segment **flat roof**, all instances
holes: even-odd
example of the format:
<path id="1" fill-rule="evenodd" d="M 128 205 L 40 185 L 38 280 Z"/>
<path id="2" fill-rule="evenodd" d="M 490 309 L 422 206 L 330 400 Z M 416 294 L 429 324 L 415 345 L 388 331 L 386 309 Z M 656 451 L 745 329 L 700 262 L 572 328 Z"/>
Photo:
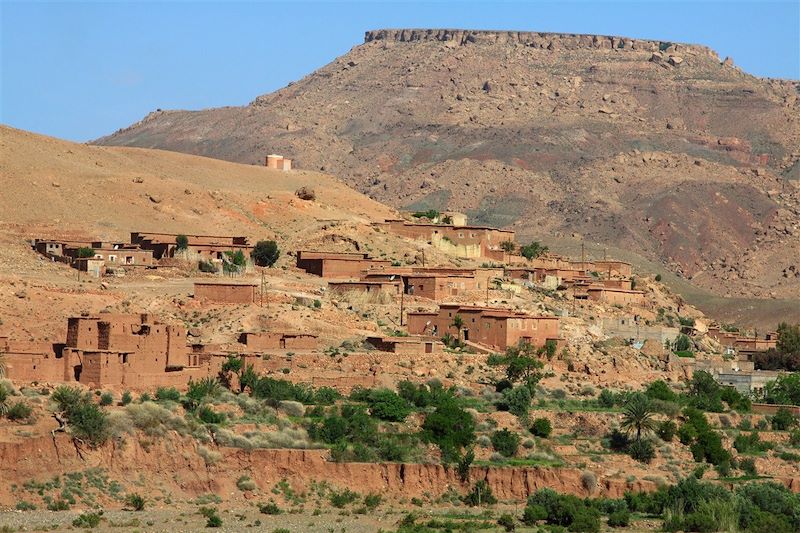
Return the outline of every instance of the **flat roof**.
<path id="1" fill-rule="evenodd" d="M 194 285 L 203 285 L 226 286 L 258 286 L 258 282 L 251 282 L 241 281 L 237 282 L 231 281 L 232 282 L 218 281 L 194 281 Z"/>

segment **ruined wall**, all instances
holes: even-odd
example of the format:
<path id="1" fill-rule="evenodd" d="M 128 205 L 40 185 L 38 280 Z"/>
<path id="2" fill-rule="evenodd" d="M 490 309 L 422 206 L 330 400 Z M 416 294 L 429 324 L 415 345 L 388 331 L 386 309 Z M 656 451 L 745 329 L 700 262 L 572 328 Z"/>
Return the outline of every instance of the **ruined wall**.
<path id="1" fill-rule="evenodd" d="M 196 299 L 203 300 L 214 303 L 237 304 L 247 304 L 254 303 L 256 299 L 257 286 L 250 284 L 236 284 L 232 283 L 228 284 L 218 283 L 194 283 L 194 296 Z"/>

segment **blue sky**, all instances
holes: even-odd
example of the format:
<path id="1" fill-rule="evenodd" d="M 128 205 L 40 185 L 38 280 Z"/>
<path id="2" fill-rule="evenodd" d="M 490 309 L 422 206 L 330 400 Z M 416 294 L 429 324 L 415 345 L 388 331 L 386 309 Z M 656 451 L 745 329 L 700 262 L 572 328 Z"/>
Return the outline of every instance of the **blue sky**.
<path id="1" fill-rule="evenodd" d="M 135 122 L 154 109 L 192 109 L 249 103 L 259 94 L 271 92 L 325 64 L 361 42 L 365 30 L 386 27 L 439 27 L 481 29 L 506 29 L 607 34 L 705 44 L 717 50 L 721 57 L 729 56 L 748 73 L 764 76 L 800 79 L 800 0 L 777 2 L 736 1 L 682 2 L 369 2 L 66 2 L 14 2 L 0 0 L 0 91 L 0 123 L 80 142 L 95 138 Z"/>

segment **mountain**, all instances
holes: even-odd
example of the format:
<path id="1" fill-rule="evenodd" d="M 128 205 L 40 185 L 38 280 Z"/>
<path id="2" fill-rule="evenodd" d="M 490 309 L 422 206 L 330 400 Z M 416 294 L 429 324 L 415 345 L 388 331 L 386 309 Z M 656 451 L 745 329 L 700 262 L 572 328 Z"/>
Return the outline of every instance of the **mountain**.
<path id="1" fill-rule="evenodd" d="M 334 173 L 357 190 L 397 208 L 466 210 L 472 222 L 512 227 L 521 237 L 551 240 L 556 248 L 571 238 L 624 250 L 712 294 L 755 300 L 770 298 L 800 300 L 800 107 L 798 82 L 752 77 L 704 46 L 618 37 L 524 32 L 445 30 L 381 30 L 367 32 L 363 44 L 297 82 L 244 106 L 194 111 L 156 111 L 130 127 L 98 140 L 98 144 L 160 148 L 245 163 L 262 164 L 265 153 L 276 152 L 293 158 L 298 167 Z"/>

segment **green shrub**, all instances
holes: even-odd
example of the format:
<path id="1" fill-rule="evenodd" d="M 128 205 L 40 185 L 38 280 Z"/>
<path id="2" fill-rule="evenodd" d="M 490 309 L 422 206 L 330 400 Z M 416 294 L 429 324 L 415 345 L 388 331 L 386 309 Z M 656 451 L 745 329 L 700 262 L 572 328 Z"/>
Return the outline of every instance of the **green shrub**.
<path id="1" fill-rule="evenodd" d="M 505 429 L 496 431 L 492 434 L 491 440 L 494 449 L 505 457 L 512 457 L 515 455 L 521 440 L 518 434 Z"/>
<path id="2" fill-rule="evenodd" d="M 659 423 L 656 430 L 657 435 L 665 442 L 671 442 L 673 439 L 677 430 L 677 426 L 674 422 L 670 420 L 666 420 Z"/>
<path id="3" fill-rule="evenodd" d="M 676 402 L 678 399 L 678 395 L 671 389 L 667 383 L 662 380 L 658 380 L 649 384 L 644 393 L 651 399 L 671 402 Z"/>
<path id="4" fill-rule="evenodd" d="M 424 441 L 434 443 L 440 448 L 444 460 L 450 462 L 457 460 L 461 449 L 467 447 L 475 441 L 475 423 L 472 415 L 462 408 L 455 399 L 446 398 L 439 403 L 433 412 L 427 415 L 422 427 L 421 437 Z"/>
<path id="5" fill-rule="evenodd" d="M 92 529 L 98 527 L 100 523 L 102 516 L 102 511 L 100 512 L 89 512 L 83 513 L 73 520 L 72 525 L 77 528 L 87 528 Z"/>
<path id="6" fill-rule="evenodd" d="M 272 240 L 263 240 L 256 243 L 251 253 L 251 257 L 256 265 L 264 267 L 272 267 L 278 259 L 280 255 L 280 250 L 276 242 Z"/>
<path id="7" fill-rule="evenodd" d="M 529 410 L 532 397 L 529 387 L 521 385 L 503 391 L 503 398 L 505 403 L 508 407 L 509 412 L 519 417 L 523 417 L 527 416 Z"/>
<path id="8" fill-rule="evenodd" d="M 224 413 L 217 413 L 207 405 L 202 405 L 197 411 L 197 415 L 200 420 L 201 421 L 206 424 L 218 424 L 222 423 L 225 419 Z"/>
<path id="9" fill-rule="evenodd" d="M 404 421 L 411 411 L 411 407 L 407 401 L 391 390 L 385 389 L 371 391 L 367 400 L 372 415 L 382 420 L 398 422 Z"/>
<path id="10" fill-rule="evenodd" d="M 278 505 L 271 499 L 267 504 L 261 505 L 259 509 L 262 514 L 273 515 L 277 515 L 282 513 L 282 512 Z"/>
<path id="11" fill-rule="evenodd" d="M 208 528 L 218 528 L 223 526 L 223 522 L 216 508 L 204 507 L 200 507 L 198 512 L 207 519 L 206 526 Z"/>
<path id="12" fill-rule="evenodd" d="M 128 495 L 125 500 L 128 507 L 135 511 L 141 511 L 145 510 L 146 502 L 145 498 L 138 494 L 134 493 Z"/>
<path id="13" fill-rule="evenodd" d="M 371 510 L 376 508 L 381 504 L 382 498 L 380 494 L 371 493 L 364 496 L 364 505 L 366 508 Z"/>
<path id="14" fill-rule="evenodd" d="M 746 475 L 751 476 L 757 476 L 758 474 L 754 458 L 743 458 L 739 460 L 739 469 L 743 471 Z"/>
<path id="15" fill-rule="evenodd" d="M 176 388 L 172 387 L 158 387 L 156 391 L 155 396 L 156 400 L 160 402 L 166 401 L 179 402 L 181 397 L 180 392 Z"/>
<path id="16" fill-rule="evenodd" d="M 531 433 L 535 436 L 543 438 L 549 438 L 552 432 L 552 426 L 548 418 L 536 418 L 533 422 L 530 429 Z"/>
<path id="17" fill-rule="evenodd" d="M 105 412 L 95 404 L 82 401 L 76 405 L 71 407 L 67 413 L 68 423 L 71 428 L 72 435 L 77 438 L 84 441 L 93 446 L 98 446 L 104 443 L 107 439 L 109 435 L 108 420 Z"/>
<path id="18" fill-rule="evenodd" d="M 113 404 L 114 403 L 114 399 L 112 394 L 108 392 L 106 392 L 101 395 L 100 400 L 100 405 L 103 406 L 109 406 Z"/>
<path id="19" fill-rule="evenodd" d="M 489 485 L 485 480 L 479 480 L 468 494 L 462 497 L 462 501 L 469 506 L 493 505 L 497 503 L 497 499 L 495 498 Z"/>
<path id="20" fill-rule="evenodd" d="M 515 531 L 516 527 L 516 522 L 514 516 L 508 513 L 504 513 L 506 514 L 501 515 L 497 522 L 499 526 L 501 526 L 505 531 L 510 532 Z"/>
<path id="21" fill-rule="evenodd" d="M 341 491 L 331 491 L 329 495 L 329 500 L 332 506 L 338 508 L 342 508 L 356 501 L 360 498 L 359 494 L 348 489 L 345 489 Z"/>
<path id="22" fill-rule="evenodd" d="M 607 389 L 602 389 L 598 397 L 598 403 L 601 407 L 608 408 L 613 408 L 617 402 L 616 396 L 611 390 Z"/>
<path id="23" fill-rule="evenodd" d="M 176 244 L 176 249 L 179 251 L 187 250 L 189 245 L 189 241 L 188 236 L 180 234 L 182 235 L 177 235 L 175 240 Z"/>
<path id="24" fill-rule="evenodd" d="M 532 526 L 536 525 L 539 521 L 547 519 L 548 515 L 547 510 L 542 505 L 536 504 L 528 504 L 523 511 L 522 521 L 525 525 Z"/>
<path id="25" fill-rule="evenodd" d="M 771 443 L 761 441 L 758 431 L 752 431 L 749 435 L 747 434 L 741 433 L 735 437 L 733 447 L 739 452 L 743 454 L 750 454 L 759 453 L 767 450 L 772 447 Z"/>
<path id="26" fill-rule="evenodd" d="M 15 509 L 19 511 L 32 511 L 37 509 L 37 506 L 32 503 L 25 501 L 20 501 L 15 504 Z"/>
<path id="27" fill-rule="evenodd" d="M 9 420 L 16 421 L 29 420 L 32 415 L 32 408 L 26 403 L 21 401 L 17 401 L 9 406 L 6 412 L 6 416 Z"/>
<path id="28" fill-rule="evenodd" d="M 655 449 L 653 444 L 650 440 L 644 439 L 632 441 L 628 446 L 627 450 L 629 455 L 634 459 L 645 464 L 649 464 L 655 456 Z"/>
<path id="29" fill-rule="evenodd" d="M 628 510 L 624 509 L 625 510 L 620 510 L 610 513 L 608 519 L 608 526 L 614 528 L 624 527 L 628 527 L 630 523 L 630 514 Z"/>
<path id="30" fill-rule="evenodd" d="M 240 476 L 237 480 L 236 485 L 239 490 L 245 492 L 257 490 L 257 486 L 254 480 L 253 480 L 248 476 Z"/>
<path id="31" fill-rule="evenodd" d="M 788 430 L 794 427 L 798 424 L 798 420 L 789 409 L 782 407 L 777 410 L 775 415 L 771 418 L 770 422 L 773 430 L 782 431 Z"/>
<path id="32" fill-rule="evenodd" d="M 626 451 L 630 443 L 630 439 L 626 434 L 615 428 L 608 434 L 607 438 L 608 444 L 608 448 L 614 451 L 618 452 L 622 452 Z"/>

